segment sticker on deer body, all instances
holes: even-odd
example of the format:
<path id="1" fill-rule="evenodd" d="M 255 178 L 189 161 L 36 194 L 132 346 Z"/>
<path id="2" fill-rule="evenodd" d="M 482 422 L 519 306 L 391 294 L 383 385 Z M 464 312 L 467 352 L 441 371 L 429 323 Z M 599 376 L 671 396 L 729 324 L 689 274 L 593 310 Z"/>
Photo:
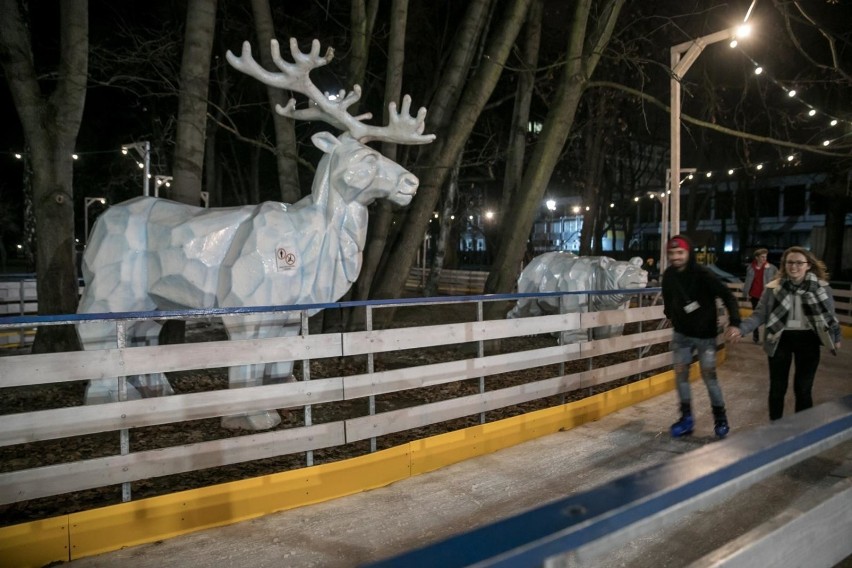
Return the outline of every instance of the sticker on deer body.
<path id="1" fill-rule="evenodd" d="M 276 267 L 279 272 L 293 270 L 297 268 L 297 258 L 294 252 L 289 251 L 283 247 L 278 247 L 276 250 Z"/>

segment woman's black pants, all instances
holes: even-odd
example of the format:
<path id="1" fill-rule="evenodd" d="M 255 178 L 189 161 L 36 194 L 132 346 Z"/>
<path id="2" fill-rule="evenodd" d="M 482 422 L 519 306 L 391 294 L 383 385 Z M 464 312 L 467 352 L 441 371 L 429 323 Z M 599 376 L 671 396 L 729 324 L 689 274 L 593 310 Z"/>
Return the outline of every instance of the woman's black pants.
<path id="1" fill-rule="evenodd" d="M 820 342 L 816 333 L 810 329 L 802 331 L 784 331 L 781 336 L 779 344 L 774 354 L 769 359 L 770 385 L 768 402 L 770 420 L 776 420 L 782 418 L 784 407 L 784 401 L 788 386 L 789 374 L 791 364 L 795 365 L 793 384 L 795 399 L 795 412 L 813 407 L 812 388 L 814 379 L 820 360 Z"/>

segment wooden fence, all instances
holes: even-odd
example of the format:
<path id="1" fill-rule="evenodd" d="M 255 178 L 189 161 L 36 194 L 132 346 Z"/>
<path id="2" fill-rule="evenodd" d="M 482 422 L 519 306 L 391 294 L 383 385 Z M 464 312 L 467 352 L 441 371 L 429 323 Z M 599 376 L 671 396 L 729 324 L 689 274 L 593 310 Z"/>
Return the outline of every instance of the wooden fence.
<path id="1" fill-rule="evenodd" d="M 87 406 L 20 411 L 0 416 L 0 447 L 104 433 L 116 436 L 116 454 L 0 472 L 0 505 L 123 483 L 125 500 L 131 499 L 131 483 L 156 477 L 303 452 L 311 466 L 313 451 L 370 439 L 374 451 L 376 438 L 465 417 L 478 416 L 486 422 L 491 411 L 603 385 L 668 367 L 671 357 L 663 345 L 649 356 L 650 347 L 669 341 L 671 329 L 660 329 L 662 306 L 648 306 L 650 299 L 637 296 L 638 307 L 625 310 L 554 315 L 522 319 L 482 321 L 484 301 L 508 301 L 512 295 L 461 303 L 452 310 L 457 314 L 465 304 L 469 316 L 456 323 L 242 341 L 224 341 L 36 355 L 14 355 L 0 358 L 0 374 L 5 392 L 116 376 L 119 393 L 126 376 L 156 372 L 168 373 L 290 360 L 302 362 L 302 381 L 229 390 L 223 389 Z M 157 425 L 180 424 L 180 430 L 198 428 L 197 420 L 254 411 L 303 408 L 300 425 L 240 436 L 223 429 L 218 439 L 148 450 L 131 447 L 129 430 Z M 419 353 L 436 348 L 448 349 L 453 355 L 447 360 L 431 356 L 427 363 L 374 371 L 374 355 L 412 349 Z M 561 346 L 550 334 L 571 330 L 626 324 L 633 329 L 628 335 Z M 361 400 L 370 412 L 325 423 L 312 423 L 311 409 L 317 405 L 348 405 Z M 344 365 L 342 375 L 311 380 L 311 361 L 326 358 L 348 360 L 367 357 L 366 372 L 359 372 L 354 365 Z M 415 404 L 377 412 L 375 397 L 404 393 L 416 393 Z M 369 311 L 388 306 L 400 310 L 425 303 L 431 309 L 451 301 L 424 301 L 377 304 L 359 303 Z M 508 348 L 513 337 L 546 337 L 546 346 L 520 350 Z M 501 374 L 527 370 L 527 380 L 497 388 L 490 381 Z M 599 356 L 622 353 L 624 361 L 595 369 Z M 93 317 L 80 315 L 50 322 L 87 324 Z M 582 360 L 581 372 L 565 372 L 565 363 Z M 474 391 L 453 387 L 472 379 L 479 381 Z M 121 331 L 128 319 L 115 321 Z M 211 313 L 191 313 L 208 319 Z M 11 325 L 0 321 L 0 330 Z"/>
<path id="2" fill-rule="evenodd" d="M 37 300 L 36 281 L 33 277 L 21 276 L 0 282 L 0 317 L 13 315 L 37 314 Z M 0 330 L 0 348 L 16 348 L 31 344 L 35 334 L 35 328 L 20 327 L 13 330 Z"/>
<path id="3" fill-rule="evenodd" d="M 37 293 L 37 283 L 33 274 L 16 274 L 14 275 L 2 275 L 5 279 L 0 281 L 0 318 L 12 315 L 34 315 L 38 312 Z M 0 329 L 0 349 L 25 347 L 31 344 L 34 338 L 36 330 L 34 327 L 20 327 L 12 330 L 6 330 Z M 79 292 L 82 293 L 82 281 Z"/>

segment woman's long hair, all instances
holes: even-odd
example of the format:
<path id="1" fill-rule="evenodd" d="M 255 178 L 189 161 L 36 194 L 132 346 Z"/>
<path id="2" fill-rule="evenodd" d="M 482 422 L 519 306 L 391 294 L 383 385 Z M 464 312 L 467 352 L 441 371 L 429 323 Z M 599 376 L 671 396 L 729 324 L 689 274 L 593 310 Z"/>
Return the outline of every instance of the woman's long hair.
<path id="1" fill-rule="evenodd" d="M 789 254 L 794 253 L 798 253 L 804 255 L 810 266 L 809 270 L 819 279 L 828 282 L 829 276 L 826 266 L 823 261 L 819 260 L 812 252 L 804 248 L 798 246 L 794 246 L 785 250 L 781 259 L 779 271 L 777 277 L 779 279 L 788 278 L 786 267 L 786 261 Z"/>

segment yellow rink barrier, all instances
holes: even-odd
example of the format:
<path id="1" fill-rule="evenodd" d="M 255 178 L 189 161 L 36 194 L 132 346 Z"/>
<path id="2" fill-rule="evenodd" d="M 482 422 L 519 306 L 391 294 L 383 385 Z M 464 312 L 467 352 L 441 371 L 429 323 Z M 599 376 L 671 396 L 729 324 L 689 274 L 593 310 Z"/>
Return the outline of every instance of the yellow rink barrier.
<path id="1" fill-rule="evenodd" d="M 672 390 L 674 386 L 674 371 L 666 372 L 589 397 L 562 405 L 415 441 L 368 455 L 316 466 L 123 503 L 72 514 L 0 528 L 0 567 L 41 567 L 54 562 L 63 562 L 243 521 L 388 485 L 397 481 L 596 420 L 616 411 Z M 690 367 L 690 379 L 694 380 L 701 375 L 697 364 Z M 721 349 L 716 360 L 724 363 L 726 351 Z"/>

